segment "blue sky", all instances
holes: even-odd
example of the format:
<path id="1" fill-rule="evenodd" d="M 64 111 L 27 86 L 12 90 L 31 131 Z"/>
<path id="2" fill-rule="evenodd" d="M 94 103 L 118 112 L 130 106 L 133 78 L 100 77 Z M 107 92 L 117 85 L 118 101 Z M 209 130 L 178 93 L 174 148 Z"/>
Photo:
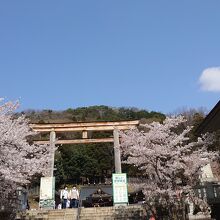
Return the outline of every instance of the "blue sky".
<path id="1" fill-rule="evenodd" d="M 220 1 L 214 0 L 210 1 L 192 0 L 179 1 L 173 0 L 168 1 L 146 0 L 133 1 L 129 0 L 95 0 L 65 1 L 49 0 L 29 1 L 25 0 L 17 1 L 0 1 L 0 73 L 1 79 L 0 96 L 10 100 L 20 99 L 21 103 L 20 109 L 51 109 L 58 110 L 83 106 L 100 105 L 136 107 L 168 113 L 182 107 L 197 108 L 201 106 L 211 109 L 219 100 L 220 86 Z"/>

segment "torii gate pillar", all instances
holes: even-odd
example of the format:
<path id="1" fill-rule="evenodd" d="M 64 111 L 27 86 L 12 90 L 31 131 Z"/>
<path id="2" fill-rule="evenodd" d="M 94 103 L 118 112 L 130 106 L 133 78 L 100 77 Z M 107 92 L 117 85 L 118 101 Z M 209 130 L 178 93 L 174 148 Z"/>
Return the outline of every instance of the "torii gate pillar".
<path id="1" fill-rule="evenodd" d="M 50 133 L 50 141 L 51 157 L 51 169 L 50 176 L 53 177 L 54 171 L 54 162 L 55 152 L 55 148 L 56 134 L 54 130 L 53 129 Z"/>
<path id="2" fill-rule="evenodd" d="M 120 151 L 119 136 L 119 132 L 117 128 L 116 127 L 113 131 L 114 141 L 114 152 L 115 168 L 115 173 L 121 173 L 122 169 L 121 168 L 121 158 Z"/>

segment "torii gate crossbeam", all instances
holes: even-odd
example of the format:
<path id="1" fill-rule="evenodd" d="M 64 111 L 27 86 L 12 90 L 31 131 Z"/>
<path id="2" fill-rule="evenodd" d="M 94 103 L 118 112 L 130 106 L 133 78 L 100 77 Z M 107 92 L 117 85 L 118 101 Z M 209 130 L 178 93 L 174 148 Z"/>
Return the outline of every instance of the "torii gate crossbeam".
<path id="1" fill-rule="evenodd" d="M 119 135 L 118 130 L 124 130 L 133 129 L 139 125 L 139 120 L 132 121 L 126 121 L 104 122 L 86 122 L 64 123 L 46 123 L 42 124 L 36 123 L 29 126 L 35 131 L 41 133 L 50 133 L 50 140 L 46 140 L 34 141 L 35 144 L 50 144 L 50 146 L 53 150 L 55 147 L 55 144 L 72 144 L 85 143 L 83 144 L 92 143 L 99 143 L 114 142 L 114 148 L 115 170 L 116 173 L 121 173 L 121 163 L 119 143 Z M 64 140 L 56 140 L 56 132 L 82 132 L 82 139 Z M 88 131 L 113 131 L 113 137 L 96 139 L 92 138 L 88 138 Z M 51 176 L 53 176 L 54 164 L 54 151 L 53 151 L 51 169 Z"/>

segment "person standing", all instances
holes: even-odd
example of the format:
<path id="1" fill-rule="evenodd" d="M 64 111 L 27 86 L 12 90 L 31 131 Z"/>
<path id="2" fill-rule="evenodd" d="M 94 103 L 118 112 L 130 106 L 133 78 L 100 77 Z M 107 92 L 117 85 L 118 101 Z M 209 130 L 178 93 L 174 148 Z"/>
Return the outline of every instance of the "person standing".
<path id="1" fill-rule="evenodd" d="M 73 187 L 70 191 L 70 200 L 71 198 L 70 204 L 70 208 L 77 208 L 78 204 L 79 196 L 79 192 L 77 188 L 75 187 L 77 186 L 73 186 Z"/>
<path id="2" fill-rule="evenodd" d="M 61 191 L 60 197 L 62 205 L 62 209 L 66 209 L 67 200 L 68 198 L 68 194 L 67 187 L 66 187 L 62 190 Z"/>

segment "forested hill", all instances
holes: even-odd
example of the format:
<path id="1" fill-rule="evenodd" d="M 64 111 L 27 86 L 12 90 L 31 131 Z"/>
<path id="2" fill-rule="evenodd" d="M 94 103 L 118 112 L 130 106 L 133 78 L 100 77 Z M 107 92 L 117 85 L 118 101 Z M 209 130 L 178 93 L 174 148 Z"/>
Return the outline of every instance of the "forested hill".
<path id="1" fill-rule="evenodd" d="M 69 108 L 69 109 L 63 111 L 43 110 L 42 111 L 28 110 L 24 112 L 26 116 L 30 119 L 32 123 L 48 123 L 71 122 L 76 122 L 83 121 L 81 122 L 98 121 L 114 121 L 129 120 L 144 119 L 148 119 L 151 121 L 162 121 L 165 117 L 165 115 L 159 112 L 149 111 L 145 110 L 141 110 L 136 108 L 128 108 L 122 107 L 118 108 L 114 108 L 102 105 L 100 106 L 82 107 L 74 109 Z"/>

